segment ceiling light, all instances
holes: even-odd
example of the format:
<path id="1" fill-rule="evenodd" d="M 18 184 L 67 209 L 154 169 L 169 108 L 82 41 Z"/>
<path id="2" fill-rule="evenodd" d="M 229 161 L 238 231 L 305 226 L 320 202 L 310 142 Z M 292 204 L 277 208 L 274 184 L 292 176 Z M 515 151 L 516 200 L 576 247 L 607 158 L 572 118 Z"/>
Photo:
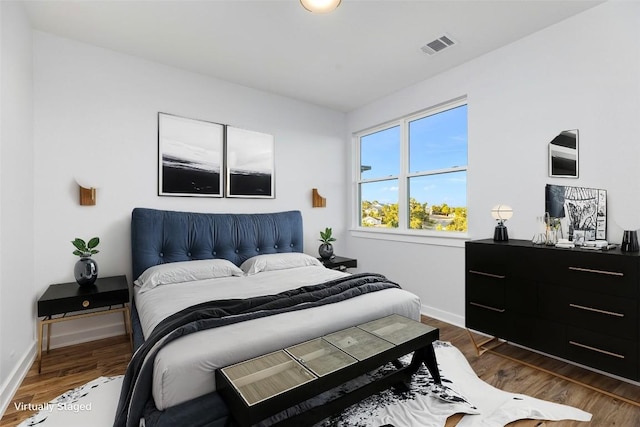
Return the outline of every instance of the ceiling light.
<path id="1" fill-rule="evenodd" d="M 307 10 L 313 13 L 327 13 L 331 12 L 337 8 L 340 4 L 342 0 L 300 0 L 301 5 Z"/>

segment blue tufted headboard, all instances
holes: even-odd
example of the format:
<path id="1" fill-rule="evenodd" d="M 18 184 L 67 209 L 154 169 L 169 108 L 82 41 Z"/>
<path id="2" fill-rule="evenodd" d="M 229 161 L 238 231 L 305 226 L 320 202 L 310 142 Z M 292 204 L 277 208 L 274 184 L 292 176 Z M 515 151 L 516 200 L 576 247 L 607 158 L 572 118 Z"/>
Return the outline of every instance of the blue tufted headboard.
<path id="1" fill-rule="evenodd" d="M 135 208 L 132 213 L 131 232 L 133 280 L 137 279 L 141 273 L 151 266 L 164 263 L 202 259 L 221 258 L 227 259 L 237 265 L 249 258 L 261 254 L 303 251 L 303 238 L 302 217 L 299 211 L 258 214 L 215 214 L 169 211 L 141 208 Z"/>

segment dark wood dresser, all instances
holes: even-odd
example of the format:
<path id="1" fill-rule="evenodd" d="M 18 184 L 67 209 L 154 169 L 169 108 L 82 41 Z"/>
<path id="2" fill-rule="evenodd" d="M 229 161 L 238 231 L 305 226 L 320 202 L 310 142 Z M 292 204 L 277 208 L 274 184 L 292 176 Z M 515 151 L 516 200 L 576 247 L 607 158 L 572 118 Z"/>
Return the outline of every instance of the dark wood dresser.
<path id="1" fill-rule="evenodd" d="M 636 381 L 640 380 L 640 318 L 638 314 L 640 297 L 640 254 L 626 253 L 618 250 L 596 251 L 538 246 L 523 240 L 511 240 L 507 242 L 498 242 L 488 239 L 466 242 L 466 327 L 493 336 L 606 372 Z"/>

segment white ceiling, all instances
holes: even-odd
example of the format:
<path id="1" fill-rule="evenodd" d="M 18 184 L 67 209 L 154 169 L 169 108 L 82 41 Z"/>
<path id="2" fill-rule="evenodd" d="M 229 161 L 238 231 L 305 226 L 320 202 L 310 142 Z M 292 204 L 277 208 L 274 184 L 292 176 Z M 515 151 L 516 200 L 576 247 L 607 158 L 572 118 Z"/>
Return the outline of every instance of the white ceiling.
<path id="1" fill-rule="evenodd" d="M 409 1 L 343 0 L 339 8 L 331 14 L 315 15 L 304 10 L 297 0 L 231 0 L 187 1 L 183 0 L 105 1 L 72 1 L 47 0 L 24 2 L 32 26 L 36 29 L 218 78 L 235 83 L 343 111 L 350 111 L 376 99 L 428 78 L 556 23 L 603 2 L 582 0 L 470 0 L 417 0 Z M 432 56 L 422 53 L 420 46 L 446 33 L 459 44 Z"/>

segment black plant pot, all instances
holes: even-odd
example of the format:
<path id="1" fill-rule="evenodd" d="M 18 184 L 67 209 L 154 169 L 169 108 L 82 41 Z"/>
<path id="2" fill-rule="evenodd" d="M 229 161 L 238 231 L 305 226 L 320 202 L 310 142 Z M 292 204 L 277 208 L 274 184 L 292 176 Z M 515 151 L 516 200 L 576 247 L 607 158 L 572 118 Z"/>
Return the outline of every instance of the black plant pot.
<path id="1" fill-rule="evenodd" d="M 76 263 L 74 269 L 74 273 L 76 282 L 81 286 L 89 286 L 93 285 L 97 278 L 98 274 L 98 266 L 95 260 L 89 257 L 81 257 Z"/>
<path id="2" fill-rule="evenodd" d="M 332 244 L 324 243 L 320 245 L 319 250 L 319 254 L 321 258 L 326 259 L 330 259 L 333 255 L 333 248 Z"/>

